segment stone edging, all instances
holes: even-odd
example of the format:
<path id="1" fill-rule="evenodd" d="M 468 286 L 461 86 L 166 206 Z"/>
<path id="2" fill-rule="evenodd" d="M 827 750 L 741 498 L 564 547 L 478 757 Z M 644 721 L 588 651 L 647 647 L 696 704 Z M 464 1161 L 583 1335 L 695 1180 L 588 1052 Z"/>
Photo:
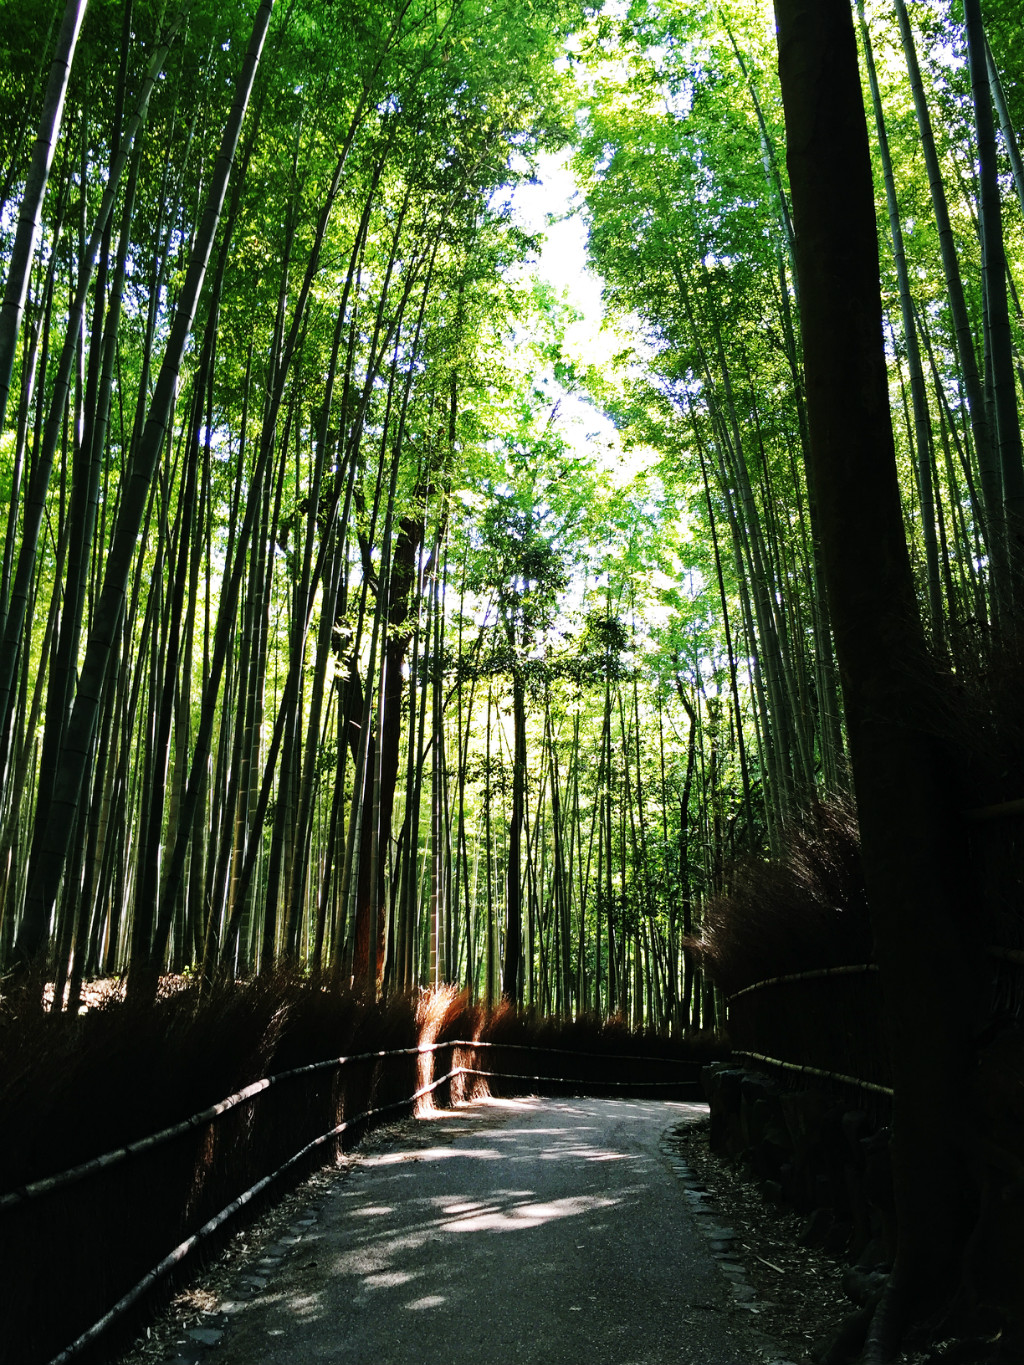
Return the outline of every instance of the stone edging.
<path id="1" fill-rule="evenodd" d="M 709 1251 L 729 1286 L 734 1306 L 750 1313 L 753 1326 L 753 1314 L 759 1311 L 757 1291 L 750 1281 L 742 1260 L 736 1253 L 734 1245 L 737 1235 L 734 1229 L 716 1221 L 713 1209 L 709 1205 L 711 1195 L 682 1157 L 673 1141 L 677 1133 L 692 1125 L 684 1123 L 675 1125 L 663 1134 L 660 1145 L 662 1153 L 679 1182 L 689 1211 L 694 1219 L 694 1225 L 706 1240 Z M 768 1338 L 759 1334 L 756 1342 L 767 1365 L 793 1365 L 792 1361 L 780 1358 L 774 1353 L 778 1348 Z"/>

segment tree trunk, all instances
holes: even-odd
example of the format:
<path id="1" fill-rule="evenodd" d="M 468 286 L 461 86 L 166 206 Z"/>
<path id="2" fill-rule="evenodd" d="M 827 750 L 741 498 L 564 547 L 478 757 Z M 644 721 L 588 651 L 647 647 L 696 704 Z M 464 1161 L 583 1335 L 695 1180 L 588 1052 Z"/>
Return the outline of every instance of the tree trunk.
<path id="1" fill-rule="evenodd" d="M 986 533 L 992 562 L 992 575 L 997 593 L 1004 592 L 1006 572 L 995 440 L 990 424 L 973 336 L 971 330 L 938 156 L 912 30 L 905 0 L 894 0 L 908 71 L 939 238 L 940 250 L 964 388 L 966 394 L 982 486 Z"/>
<path id="2" fill-rule="evenodd" d="M 513 674 L 513 743 L 512 806 L 509 830 L 506 913 L 506 933 L 502 988 L 505 996 L 514 1003 L 521 1003 L 523 991 L 521 840 L 525 813 L 526 754 L 525 683 L 518 667 Z"/>
<path id="3" fill-rule="evenodd" d="M 970 1059 L 966 1021 L 971 1018 L 971 948 L 954 926 L 963 887 L 950 758 L 936 733 L 943 686 L 928 656 L 915 597 L 900 508 L 882 332 L 878 253 L 871 169 L 851 10 L 847 0 L 775 0 L 795 223 L 810 431 L 810 466 L 841 677 L 877 954 L 882 976 L 894 1083 L 892 1154 L 899 1242 L 891 1283 L 872 1330 L 869 1360 L 887 1361 L 905 1324 L 943 1305 L 954 1285 L 969 1213 L 962 1104 L 951 1109 L 947 1098 L 966 1093 Z"/>
<path id="4" fill-rule="evenodd" d="M 1011 579 L 1011 591 L 1019 590 L 1024 552 L 1024 456 L 1013 366 L 1013 347 L 1007 299 L 1007 264 L 1003 238 L 1001 193 L 999 184 L 994 120 L 980 0 L 964 0 L 964 11 L 978 147 L 979 179 L 978 213 L 982 254 L 982 280 L 985 318 L 986 372 L 991 378 L 992 409 L 1002 485 L 1004 522 Z"/>
<path id="5" fill-rule="evenodd" d="M 61 123 L 71 67 L 88 0 L 67 0 L 63 21 L 58 36 L 38 132 L 21 205 L 0 315 L 0 432 L 3 428 L 20 328 L 35 250 L 41 229 L 42 206 Z"/>
<path id="6" fill-rule="evenodd" d="M 936 645 L 941 646 L 944 634 L 939 576 L 939 559 L 935 520 L 934 477 L 931 448 L 931 428 L 925 380 L 918 339 L 892 160 L 884 117 L 873 52 L 862 0 L 856 0 L 865 61 L 870 87 L 886 195 L 887 208 L 900 300 L 901 316 L 913 409 L 913 444 L 915 453 L 932 631 Z"/>

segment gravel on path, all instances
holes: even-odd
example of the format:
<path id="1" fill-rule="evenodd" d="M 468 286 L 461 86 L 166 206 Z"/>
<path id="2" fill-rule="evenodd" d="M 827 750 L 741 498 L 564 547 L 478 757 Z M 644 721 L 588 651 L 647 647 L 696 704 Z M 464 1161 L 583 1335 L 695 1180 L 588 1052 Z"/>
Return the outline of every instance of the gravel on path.
<path id="1" fill-rule="evenodd" d="M 510 1365 L 787 1365 L 792 1358 L 761 1329 L 757 1296 L 735 1251 L 736 1232 L 707 1213 L 699 1187 L 671 1135 L 680 1125 L 705 1119 L 704 1104 L 631 1100 L 525 1098 L 479 1101 L 405 1123 L 359 1148 L 341 1171 L 321 1173 L 274 1241 L 256 1239 L 249 1256 L 237 1258 L 190 1327 L 152 1341 L 136 1360 L 214 1365 L 478 1365 L 483 1358 Z"/>

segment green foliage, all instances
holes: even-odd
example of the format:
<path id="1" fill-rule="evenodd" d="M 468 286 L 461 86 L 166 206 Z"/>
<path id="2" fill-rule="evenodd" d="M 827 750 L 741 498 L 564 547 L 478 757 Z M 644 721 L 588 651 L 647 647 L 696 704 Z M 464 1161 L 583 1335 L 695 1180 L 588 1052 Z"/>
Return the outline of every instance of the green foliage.
<path id="1" fill-rule="evenodd" d="M 699 989 L 678 956 L 708 897 L 728 887 L 730 856 L 779 845 L 792 812 L 847 783 L 836 677 L 803 466 L 806 432 L 784 148 L 770 6 L 726 2 L 708 14 L 674 0 L 590 12 L 569 3 L 298 3 L 276 8 L 177 387 L 177 404 L 132 567 L 129 601 L 100 709 L 93 778 L 81 797 L 66 888 L 53 919 L 56 972 L 123 968 L 150 932 L 139 896 L 145 857 L 162 869 L 181 840 L 188 852 L 162 964 L 249 967 L 285 954 L 351 971 L 357 919 L 380 896 L 389 982 L 463 978 L 485 994 L 501 956 L 516 695 L 525 710 L 526 995 L 549 1008 L 624 1010 L 677 1025 L 700 1017 Z M 194 0 L 175 39 L 118 196 L 95 276 L 37 548 L 5 766 L 0 961 L 10 961 L 25 899 L 24 849 L 47 802 L 33 747 L 75 701 L 53 682 L 60 647 L 80 665 L 106 568 L 111 532 L 184 280 L 252 17 L 251 6 Z M 7 430 L 0 435 L 0 486 L 23 482 L 3 569 L 7 594 L 24 538 L 24 484 L 45 424 L 81 254 L 148 58 L 176 6 L 91 0 L 50 179 Z M 960 369 L 903 51 L 889 8 L 867 4 L 925 353 L 950 638 L 983 641 L 989 620 L 986 541 Z M 569 145 L 619 354 L 600 364 L 572 347 L 581 315 L 524 267 L 540 242 L 513 219 L 514 189 L 535 175 L 544 152 Z M 955 4 L 911 4 L 972 317 L 981 318 L 970 95 Z M 29 2 L 0 10 L 0 137 L 5 149 L 0 249 L 6 261 L 54 35 L 50 5 Z M 905 354 L 894 261 L 886 246 L 882 263 L 907 534 L 923 569 L 922 499 L 905 410 Z M 1013 4 L 986 5 L 990 41 L 1018 127 L 1023 86 Z M 1018 283 L 1024 228 L 1015 209 L 1005 215 L 1011 279 Z M 384 749 L 395 769 L 392 823 L 380 815 Z M 64 600 L 80 568 L 82 610 Z M 78 507 L 95 480 L 94 524 Z"/>

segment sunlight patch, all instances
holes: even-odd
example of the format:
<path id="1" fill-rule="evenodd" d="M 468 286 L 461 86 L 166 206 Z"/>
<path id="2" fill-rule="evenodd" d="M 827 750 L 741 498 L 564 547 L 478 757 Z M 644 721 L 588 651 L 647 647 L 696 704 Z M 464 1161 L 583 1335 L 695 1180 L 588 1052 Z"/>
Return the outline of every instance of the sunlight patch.
<path id="1" fill-rule="evenodd" d="M 417 1278 L 417 1274 L 413 1272 L 398 1271 L 390 1272 L 377 1272 L 366 1275 L 362 1281 L 363 1287 L 369 1289 L 379 1289 L 396 1288 Z"/>
<path id="2" fill-rule="evenodd" d="M 476 1160 L 499 1160 L 504 1158 L 505 1154 L 492 1148 L 459 1148 L 438 1146 L 430 1148 L 422 1149 L 417 1153 L 417 1158 L 422 1161 L 441 1160 L 456 1158 L 463 1159 L 470 1158 Z"/>
<path id="3" fill-rule="evenodd" d="M 563 1160 L 567 1158 L 580 1159 L 592 1162 L 634 1161 L 638 1158 L 634 1154 L 617 1152 L 611 1150 L 588 1147 L 566 1147 L 561 1149 L 544 1151 L 538 1154 L 541 1160 Z"/>
<path id="4" fill-rule="evenodd" d="M 289 1299 L 288 1308 L 294 1313 L 300 1316 L 308 1316 L 318 1310 L 320 1306 L 319 1295 L 303 1295 Z"/>
<path id="5" fill-rule="evenodd" d="M 521 1204 L 505 1210 L 494 1208 L 480 1213 L 453 1219 L 442 1224 L 443 1229 L 450 1232 L 509 1231 L 532 1228 L 567 1217 L 577 1217 L 596 1210 L 609 1208 L 619 1203 L 617 1199 L 599 1196 L 574 1196 L 552 1201 Z"/>

